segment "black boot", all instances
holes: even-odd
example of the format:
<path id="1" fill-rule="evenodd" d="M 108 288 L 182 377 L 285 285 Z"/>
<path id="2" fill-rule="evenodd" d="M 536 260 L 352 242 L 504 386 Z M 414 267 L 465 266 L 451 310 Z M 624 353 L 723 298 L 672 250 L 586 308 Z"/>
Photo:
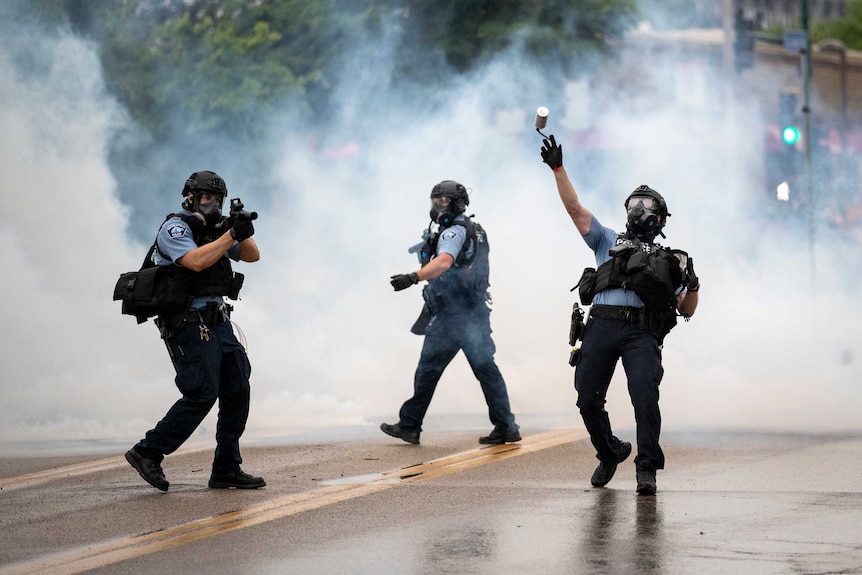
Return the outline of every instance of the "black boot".
<path id="1" fill-rule="evenodd" d="M 652 462 L 648 461 L 642 461 L 638 466 L 636 471 L 637 487 L 638 494 L 650 496 L 655 495 L 657 490 L 656 477 L 656 469 Z"/>
<path id="2" fill-rule="evenodd" d="M 142 478 L 151 485 L 162 491 L 168 491 L 169 483 L 166 479 L 160 464 L 150 459 L 145 458 L 133 449 L 126 451 L 125 457 L 132 467 L 136 469 Z"/>
<path id="3" fill-rule="evenodd" d="M 602 461 L 595 470 L 590 481 L 594 487 L 602 487 L 608 483 L 614 475 L 619 463 L 623 462 L 631 454 L 632 446 L 630 442 L 620 442 L 620 451 L 616 460 L 608 462 Z"/>
<path id="4" fill-rule="evenodd" d="M 244 472 L 240 469 L 227 472 L 212 472 L 208 485 L 210 488 L 225 489 L 229 488 L 246 489 L 255 489 L 263 487 L 267 484 L 262 477 L 254 476 Z"/>
<path id="5" fill-rule="evenodd" d="M 420 444 L 420 431 L 417 429 L 404 429 L 398 424 L 381 423 L 380 429 L 385 433 L 393 437 L 399 438 L 408 443 L 415 444 Z"/>

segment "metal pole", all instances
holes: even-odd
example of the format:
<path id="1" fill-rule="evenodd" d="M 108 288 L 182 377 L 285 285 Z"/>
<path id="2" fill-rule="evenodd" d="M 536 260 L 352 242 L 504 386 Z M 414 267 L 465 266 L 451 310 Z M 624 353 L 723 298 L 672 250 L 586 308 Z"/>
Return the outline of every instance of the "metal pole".
<path id="1" fill-rule="evenodd" d="M 805 47 L 801 54 L 803 89 L 803 95 L 804 99 L 802 111 L 804 115 L 805 179 L 806 183 L 808 200 L 810 264 L 812 287 L 812 293 L 816 293 L 815 236 L 815 215 L 816 209 L 814 197 L 812 172 L 811 87 L 811 50 L 809 12 L 809 0 L 802 0 L 802 26 L 805 33 Z"/>

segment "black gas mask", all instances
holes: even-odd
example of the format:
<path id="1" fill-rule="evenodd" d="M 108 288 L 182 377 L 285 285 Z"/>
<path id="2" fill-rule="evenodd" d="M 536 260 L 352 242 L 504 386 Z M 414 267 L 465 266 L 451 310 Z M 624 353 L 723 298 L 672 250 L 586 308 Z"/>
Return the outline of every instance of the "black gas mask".
<path id="1" fill-rule="evenodd" d="M 453 223 L 455 219 L 463 210 L 459 211 L 455 202 L 452 198 L 445 196 L 440 196 L 431 199 L 431 208 L 429 213 L 430 219 L 442 227 L 448 227 Z"/>
<path id="2" fill-rule="evenodd" d="M 203 215 L 206 225 L 211 227 L 219 223 L 222 218 L 222 207 L 224 200 L 224 196 L 220 195 L 212 194 L 208 192 L 199 192 L 194 195 L 194 200 L 190 211 Z M 211 197 L 208 203 L 200 203 L 204 194 L 210 194 Z"/>
<path id="3" fill-rule="evenodd" d="M 625 205 L 627 212 L 627 229 L 636 236 L 652 238 L 658 235 L 665 236 L 661 231 L 670 215 L 667 211 L 666 203 L 659 193 L 643 184 L 633 192 L 627 199 Z"/>
<path id="4" fill-rule="evenodd" d="M 227 194 L 227 188 L 223 179 L 215 173 L 210 171 L 194 172 L 185 183 L 182 192 L 186 199 L 181 206 L 192 213 L 200 214 L 203 218 L 205 223 L 208 227 L 216 226 L 223 219 L 221 211 Z M 210 196 L 209 201 L 205 203 L 201 202 L 206 194 Z M 188 199 L 189 192 L 193 194 L 192 199 Z"/>
<path id="5" fill-rule="evenodd" d="M 469 198 L 465 187 L 459 183 L 451 180 L 445 180 L 434 186 L 431 193 L 431 208 L 429 214 L 431 220 L 435 222 L 443 228 L 450 226 L 458 215 L 464 213 L 469 202 Z"/>
<path id="6" fill-rule="evenodd" d="M 627 227 L 639 235 L 656 234 L 660 227 L 660 217 L 655 207 L 656 202 L 653 198 L 636 196 L 630 198 L 627 207 Z"/>

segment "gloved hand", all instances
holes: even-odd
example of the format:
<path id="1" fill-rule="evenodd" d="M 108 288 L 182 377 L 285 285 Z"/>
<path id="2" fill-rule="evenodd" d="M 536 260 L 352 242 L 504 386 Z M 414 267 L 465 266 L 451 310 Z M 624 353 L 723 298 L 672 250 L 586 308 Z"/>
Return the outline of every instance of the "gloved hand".
<path id="1" fill-rule="evenodd" d="M 694 292 L 698 291 L 700 286 L 699 279 L 695 273 L 693 266 L 693 258 L 688 256 L 686 268 L 687 289 Z"/>
<path id="2" fill-rule="evenodd" d="M 400 274 L 392 276 L 390 282 L 395 291 L 400 291 L 418 283 L 419 279 L 417 273 L 413 272 L 408 274 Z"/>
<path id="3" fill-rule="evenodd" d="M 252 221 L 248 219 L 237 219 L 234 223 L 230 230 L 231 237 L 240 242 L 249 238 L 254 235 L 254 229 Z"/>
<path id="4" fill-rule="evenodd" d="M 553 135 L 550 136 L 550 141 L 547 139 L 543 139 L 543 146 L 541 149 L 541 155 L 544 163 L 545 163 L 555 171 L 563 165 L 562 148 L 557 144 Z"/>

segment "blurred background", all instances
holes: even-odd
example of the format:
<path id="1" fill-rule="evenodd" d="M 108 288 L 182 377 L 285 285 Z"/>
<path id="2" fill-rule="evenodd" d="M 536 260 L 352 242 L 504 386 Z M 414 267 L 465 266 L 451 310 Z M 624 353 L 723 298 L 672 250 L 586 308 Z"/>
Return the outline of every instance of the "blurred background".
<path id="1" fill-rule="evenodd" d="M 537 106 L 551 109 L 546 129 L 563 145 L 564 161 L 583 202 L 605 225 L 624 229 L 624 198 L 644 183 L 664 194 L 671 213 L 663 245 L 688 250 L 703 284 L 700 308 L 691 322 L 681 322 L 665 340 L 662 403 L 665 431 L 715 430 L 857 433 L 861 427 L 860 312 L 855 308 L 862 269 L 862 0 L 536 0 L 255 0 L 8 0 L 0 4 L 0 234 L 7 258 L 0 291 L 5 331 L 0 351 L 0 455 L 126 449 L 161 418 L 177 396 L 172 366 L 152 321 L 139 326 L 110 299 L 118 274 L 138 268 L 165 215 L 179 209 L 184 180 L 194 171 L 213 169 L 259 218 L 255 223 L 261 262 L 235 266 L 247 279 L 232 319 L 244 335 L 252 365 L 253 397 L 245 444 L 374 431 L 381 421 L 393 421 L 409 394 L 422 340 L 408 331 L 423 305 L 419 288 L 393 293 L 388 276 L 418 268 L 408 251 L 428 225 L 429 191 L 440 180 L 457 179 L 471 190 L 469 212 L 487 229 L 491 248 L 492 320 L 499 364 L 523 430 L 580 426 L 567 340 L 575 283 L 593 258 L 562 207 L 533 123 Z M 443 376 L 424 429 L 491 428 L 478 384 L 460 354 Z M 621 366 L 610 392 L 608 408 L 617 429 L 634 428 Z M 191 441 L 214 446 L 214 414 Z"/>

